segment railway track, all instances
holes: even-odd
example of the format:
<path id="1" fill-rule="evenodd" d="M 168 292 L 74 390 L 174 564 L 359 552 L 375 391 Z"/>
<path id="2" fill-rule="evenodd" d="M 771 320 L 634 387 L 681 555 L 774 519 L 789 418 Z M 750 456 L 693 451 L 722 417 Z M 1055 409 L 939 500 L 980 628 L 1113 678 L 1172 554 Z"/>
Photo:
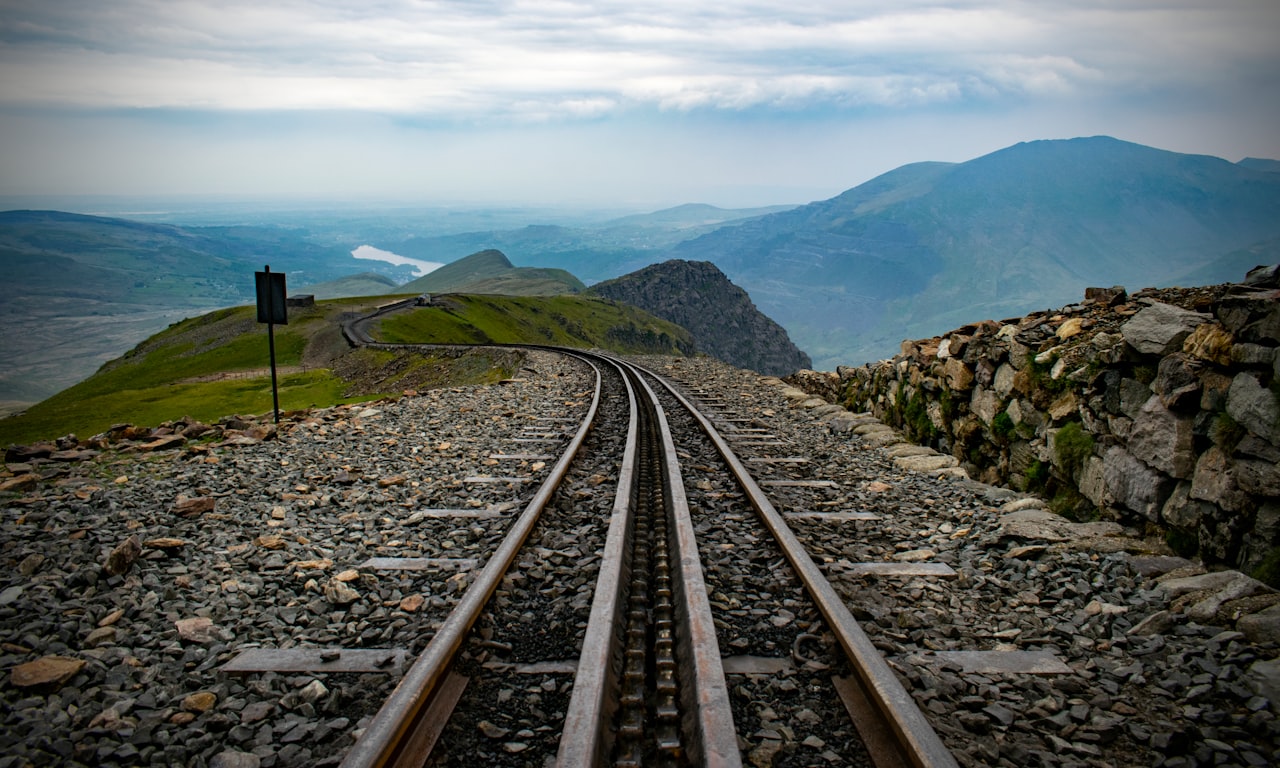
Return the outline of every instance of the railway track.
<path id="1" fill-rule="evenodd" d="M 78 466 L 40 464 L 41 484 L 3 502 L 5 551 L 12 570 L 0 595 L 1 663 L 13 671 L 1 694 L 0 764 L 336 766 L 374 744 L 375 717 L 399 686 L 436 732 L 428 765 L 655 764 L 845 765 L 922 764 L 896 736 L 918 730 L 865 718 L 851 693 L 879 695 L 844 649 L 867 644 L 839 637 L 839 611 L 811 598 L 802 578 L 808 560 L 850 609 L 963 765 L 1192 764 L 1262 764 L 1276 755 L 1267 704 L 1243 684 L 1250 664 L 1274 658 L 1274 648 L 1241 644 L 1237 633 L 1185 624 L 1147 636 L 1136 625 L 1171 606 L 1123 554 L 1023 544 L 1000 533 L 1007 491 L 900 471 L 873 442 L 828 430 L 758 377 L 698 359 L 643 361 L 677 384 L 674 392 L 652 375 L 622 374 L 611 361 L 586 361 L 532 350 L 517 376 L 499 386 L 425 391 L 418 396 L 289 415 L 276 439 L 259 440 L 229 420 L 220 440 L 154 454 L 112 449 Z M 674 566 L 697 559 L 724 684 L 691 682 L 684 599 L 697 581 Z M 405 674 L 450 625 L 461 603 L 482 606 L 428 692 Z M 630 650 L 644 671 L 643 716 L 620 719 Z M 715 717 L 698 723 L 699 691 L 716 692 L 712 715 L 730 714 L 733 748 L 715 751 Z M 70 677 L 44 690 L 18 685 L 19 671 L 32 664 L 59 664 Z M 144 548 L 139 561 L 121 574 L 103 573 L 102 557 L 135 535 Z M 768 503 L 808 554 L 789 554 L 769 530 Z M 717 448 L 728 446 L 767 497 L 756 500 Z M 476 586 L 504 546 L 515 552 L 491 588 Z M 573 437 L 584 439 L 554 491 L 547 482 Z M 1002 659 L 1029 656 L 1053 661 L 1057 668 L 1009 671 Z M 656 540 L 666 542 L 672 562 L 641 579 Z M 630 616 L 636 580 L 643 628 L 592 617 Z M 648 530 L 645 549 L 613 530 Z M 688 524 L 677 522 L 676 487 L 683 489 Z M 665 418 L 672 435 L 640 440 Z M 523 546 L 503 544 L 518 525 L 525 527 Z M 527 513 L 546 489 L 546 502 L 534 521 Z M 675 392 L 698 405 L 699 418 L 680 405 Z M 631 634 L 644 648 L 613 645 Z M 881 700 L 911 700 L 889 687 Z M 416 728 L 396 725 L 389 743 Z"/>
<path id="2" fill-rule="evenodd" d="M 522 675 L 540 675 L 543 690 L 569 696 L 562 710 L 522 720 L 524 740 L 506 743 L 512 764 L 605 765 L 742 765 L 744 756 L 771 759 L 776 742 L 768 728 L 747 734 L 735 725 L 735 711 L 749 712 L 750 700 L 733 702 L 727 678 L 743 680 L 738 699 L 754 685 L 786 684 L 802 665 L 817 683 L 806 686 L 810 704 L 840 716 L 823 729 L 841 751 L 826 750 L 827 762 L 889 766 L 953 766 L 957 764 L 762 490 L 710 419 L 668 382 L 631 364 L 601 356 L 572 353 L 589 360 L 598 381 L 593 402 L 572 443 L 449 618 L 344 759 L 342 766 L 466 764 L 475 731 L 504 738 L 510 730 L 494 724 L 503 703 L 485 700 L 483 694 L 520 689 Z M 525 604 L 488 605 L 555 492 L 601 410 L 628 413 L 607 529 L 597 568 L 589 617 L 581 634 L 531 661 L 521 649 L 520 632 L 467 634 L 475 627 L 520 627 L 504 616 L 525 611 Z M 788 644 L 769 643 L 773 655 L 731 657 L 734 672 L 727 677 L 718 638 L 741 612 L 714 602 L 703 574 L 699 550 L 712 545 L 700 540 L 685 490 L 681 458 L 690 456 L 675 445 L 698 439 L 708 441 L 719 455 L 721 482 L 734 485 L 771 539 L 770 571 L 761 589 L 778 593 L 800 584 L 804 600 L 791 599 L 771 621 L 785 616 L 799 630 Z M 343 325 L 351 342 L 370 344 L 366 317 Z M 729 578 L 741 583 L 760 553 L 746 552 Z M 684 435 L 675 437 L 666 410 L 680 411 Z M 603 376 L 614 382 L 602 408 Z M 714 529 L 717 522 L 699 514 L 703 529 Z M 846 674 L 823 681 L 823 673 L 834 668 Z M 518 663 L 493 657 L 522 656 Z M 797 710 L 817 718 L 811 706 Z M 528 738 L 542 732 L 559 738 Z M 769 613 L 756 606 L 747 615 Z"/>

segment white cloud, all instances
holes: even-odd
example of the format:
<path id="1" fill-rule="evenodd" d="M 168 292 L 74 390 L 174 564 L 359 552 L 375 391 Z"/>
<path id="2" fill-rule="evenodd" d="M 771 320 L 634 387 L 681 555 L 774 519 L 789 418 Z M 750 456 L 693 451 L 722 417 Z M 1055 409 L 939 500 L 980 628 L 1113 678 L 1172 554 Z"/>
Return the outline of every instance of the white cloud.
<path id="1" fill-rule="evenodd" d="M 1017 3 L 725 2 L 702 10 L 686 2 L 376 2 L 372 3 L 122 0 L 106 3 L 6 2 L 0 28 L 0 104 L 232 109 L 347 109 L 479 118 L 503 114 L 590 117 L 640 104 L 679 109 L 807 108 L 916 105 L 975 97 L 1024 99 L 1115 86 L 1175 87 L 1180 83 L 1212 83 L 1220 73 L 1276 65 L 1276 4 L 1228 0 L 1211 4 L 1087 3 Z"/>
<path id="2" fill-rule="evenodd" d="M 1169 149 L 1226 156 L 1280 156 L 1280 46 L 1280 3 L 1269 0 L 1086 0 L 1039 2 L 1011 0 L 723 0 L 714 4 L 672 0 L 110 0 L 0 0 L 0 193 L 59 190 L 354 195 L 514 200 L 571 199 L 599 202 L 602 194 L 671 203 L 697 199 L 730 204 L 795 201 L 833 194 L 902 163 L 926 159 L 961 160 L 1023 140 L 1104 133 Z"/>

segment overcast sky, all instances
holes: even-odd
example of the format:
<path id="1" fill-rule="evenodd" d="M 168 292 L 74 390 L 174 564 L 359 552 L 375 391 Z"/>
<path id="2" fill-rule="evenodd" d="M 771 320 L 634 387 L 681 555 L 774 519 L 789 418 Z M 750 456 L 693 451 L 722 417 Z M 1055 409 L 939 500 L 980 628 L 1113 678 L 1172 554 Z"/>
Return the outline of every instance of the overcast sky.
<path id="1" fill-rule="evenodd" d="M 1280 3 L 1275 0 L 1114 0 L 946 2 L 823 0 L 624 0 L 620 2 L 368 0 L 0 0 L 0 194 L 223 195 L 256 199 L 281 197 L 656 207 L 694 201 L 733 207 L 824 199 L 902 164 L 922 160 L 963 161 L 1020 141 L 1104 134 L 1179 152 L 1280 158 Z"/>

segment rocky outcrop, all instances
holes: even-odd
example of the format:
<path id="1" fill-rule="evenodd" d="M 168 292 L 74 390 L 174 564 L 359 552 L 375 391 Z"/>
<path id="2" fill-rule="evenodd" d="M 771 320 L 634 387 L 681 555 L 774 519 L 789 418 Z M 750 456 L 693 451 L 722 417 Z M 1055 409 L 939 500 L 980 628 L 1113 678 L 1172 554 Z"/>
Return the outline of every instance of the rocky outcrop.
<path id="1" fill-rule="evenodd" d="M 633 305 L 685 328 L 692 334 L 698 350 L 730 364 L 769 375 L 785 375 L 812 366 L 810 357 L 794 345 L 784 329 L 758 310 L 745 291 L 734 285 L 713 263 L 676 260 L 670 260 L 594 286 L 587 293 Z"/>
<path id="2" fill-rule="evenodd" d="M 890 360 L 831 373 L 802 372 L 787 380 L 799 387 L 896 425 L 921 443 L 950 454 L 976 479 L 1047 494 L 1057 510 L 1079 517 L 1105 517 L 1161 527 L 1176 549 L 1249 571 L 1268 561 L 1280 567 L 1280 271 L 1276 266 L 1252 270 L 1243 283 L 1188 289 L 1147 289 L 1128 296 L 1122 288 L 1090 289 L 1085 302 L 1019 318 L 973 324 L 932 339 L 903 342 L 901 354 Z"/>

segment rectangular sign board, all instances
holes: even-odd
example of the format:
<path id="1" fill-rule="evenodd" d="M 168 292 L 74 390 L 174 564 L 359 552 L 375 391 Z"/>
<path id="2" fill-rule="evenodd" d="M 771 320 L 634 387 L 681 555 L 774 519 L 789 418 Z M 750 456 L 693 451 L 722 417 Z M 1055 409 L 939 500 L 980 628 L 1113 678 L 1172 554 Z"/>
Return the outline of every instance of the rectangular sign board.
<path id="1" fill-rule="evenodd" d="M 285 278 L 284 272 L 257 271 L 255 275 L 257 302 L 257 322 L 273 324 L 287 324 L 287 308 Z"/>

